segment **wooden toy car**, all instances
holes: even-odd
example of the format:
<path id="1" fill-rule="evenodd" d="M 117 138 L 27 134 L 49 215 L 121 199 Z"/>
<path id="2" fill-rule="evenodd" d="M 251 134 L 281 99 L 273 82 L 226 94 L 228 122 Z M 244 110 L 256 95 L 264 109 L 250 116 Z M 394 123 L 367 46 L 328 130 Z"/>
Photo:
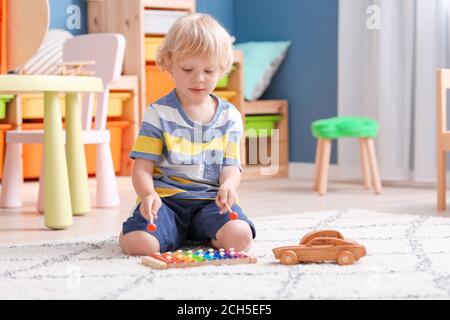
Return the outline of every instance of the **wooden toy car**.
<path id="1" fill-rule="evenodd" d="M 340 265 L 349 265 L 357 261 L 362 257 L 366 255 L 366 250 L 364 246 L 351 239 L 345 239 L 339 231 L 331 230 L 323 230 L 321 231 L 310 232 L 301 239 L 299 245 L 278 247 L 273 249 L 274 256 L 284 265 L 292 265 L 301 262 L 312 262 L 335 261 Z"/>

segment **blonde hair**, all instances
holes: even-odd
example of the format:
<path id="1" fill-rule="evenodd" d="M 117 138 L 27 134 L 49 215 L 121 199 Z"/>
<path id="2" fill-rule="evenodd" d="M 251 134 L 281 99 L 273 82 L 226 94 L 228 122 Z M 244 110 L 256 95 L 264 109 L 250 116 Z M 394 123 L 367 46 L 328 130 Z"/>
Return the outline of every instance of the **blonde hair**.
<path id="1" fill-rule="evenodd" d="M 162 70 L 169 71 L 169 69 L 174 57 L 181 57 L 188 54 L 198 56 L 217 59 L 218 64 L 221 69 L 222 74 L 229 72 L 233 63 L 233 53 L 231 36 L 211 15 L 195 13 L 187 15 L 180 18 L 176 21 L 167 34 L 163 42 L 157 51 L 156 58 L 156 63 Z"/>

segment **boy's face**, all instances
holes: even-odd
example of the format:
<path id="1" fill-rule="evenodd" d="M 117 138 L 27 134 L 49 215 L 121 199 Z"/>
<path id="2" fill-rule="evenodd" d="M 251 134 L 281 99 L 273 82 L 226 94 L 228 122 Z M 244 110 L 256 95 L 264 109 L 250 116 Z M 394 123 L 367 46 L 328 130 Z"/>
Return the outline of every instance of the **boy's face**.
<path id="1" fill-rule="evenodd" d="M 202 103 L 208 98 L 210 93 L 214 90 L 221 74 L 219 64 L 212 58 L 207 58 L 189 55 L 186 55 L 175 59 L 171 67 L 171 73 L 176 85 L 177 91 L 186 99 L 191 103 Z"/>

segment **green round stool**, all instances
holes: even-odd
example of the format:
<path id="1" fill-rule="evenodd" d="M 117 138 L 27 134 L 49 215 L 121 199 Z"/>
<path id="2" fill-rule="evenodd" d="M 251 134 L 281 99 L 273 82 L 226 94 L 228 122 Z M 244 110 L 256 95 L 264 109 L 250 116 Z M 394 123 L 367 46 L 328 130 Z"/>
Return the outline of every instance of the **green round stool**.
<path id="1" fill-rule="evenodd" d="M 315 121 L 311 124 L 312 135 L 317 138 L 314 185 L 313 190 L 318 192 L 321 195 L 325 195 L 327 191 L 327 181 L 331 151 L 331 140 L 341 138 L 359 138 L 360 152 L 365 188 L 374 190 L 375 194 L 381 193 L 381 184 L 373 140 L 378 134 L 378 124 L 375 120 L 365 117 L 332 117 L 334 118 L 322 119 Z"/>

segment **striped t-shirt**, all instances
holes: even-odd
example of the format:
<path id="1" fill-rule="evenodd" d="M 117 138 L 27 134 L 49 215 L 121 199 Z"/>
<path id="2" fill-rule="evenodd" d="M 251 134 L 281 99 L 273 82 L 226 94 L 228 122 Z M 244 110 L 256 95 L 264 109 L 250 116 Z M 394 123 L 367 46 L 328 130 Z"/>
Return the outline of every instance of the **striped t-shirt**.
<path id="1" fill-rule="evenodd" d="M 134 159 L 141 158 L 155 161 L 153 176 L 155 190 L 160 197 L 174 196 L 178 198 L 199 199 L 215 199 L 219 186 L 219 179 L 221 171 L 224 166 L 237 166 L 241 171 L 240 156 L 240 141 L 243 130 L 241 114 L 234 105 L 215 96 L 211 95 L 217 102 L 217 109 L 213 118 L 207 125 L 192 121 L 185 112 L 174 90 L 171 93 L 152 104 L 146 109 L 138 137 L 129 156 Z"/>

